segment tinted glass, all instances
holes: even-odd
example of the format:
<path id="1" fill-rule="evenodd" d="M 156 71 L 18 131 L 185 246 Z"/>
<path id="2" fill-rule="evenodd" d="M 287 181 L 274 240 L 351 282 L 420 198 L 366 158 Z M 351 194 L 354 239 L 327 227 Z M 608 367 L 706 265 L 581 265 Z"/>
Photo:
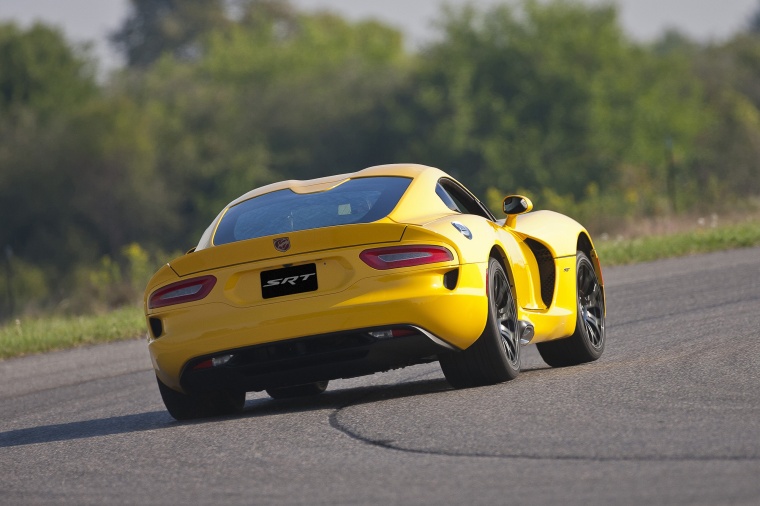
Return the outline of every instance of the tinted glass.
<path id="1" fill-rule="evenodd" d="M 436 193 L 451 210 L 461 213 L 472 214 L 480 216 L 489 220 L 494 221 L 495 219 L 489 210 L 482 205 L 477 199 L 472 196 L 462 187 L 453 181 L 443 178 L 439 180 L 436 189 Z"/>
<path id="2" fill-rule="evenodd" d="M 288 189 L 280 190 L 249 199 L 230 208 L 221 220 L 214 238 L 214 244 L 218 245 L 271 235 L 276 235 L 296 231 L 343 225 L 373 222 L 385 217 L 392 211 L 411 182 L 410 178 L 396 177 L 372 177 L 368 178 L 352 179 L 328 191 L 306 194 L 298 194 Z"/>
<path id="3" fill-rule="evenodd" d="M 461 213 L 461 211 L 450 195 L 448 193 L 441 185 L 439 182 L 436 186 L 436 193 L 446 205 L 450 210 Z"/>

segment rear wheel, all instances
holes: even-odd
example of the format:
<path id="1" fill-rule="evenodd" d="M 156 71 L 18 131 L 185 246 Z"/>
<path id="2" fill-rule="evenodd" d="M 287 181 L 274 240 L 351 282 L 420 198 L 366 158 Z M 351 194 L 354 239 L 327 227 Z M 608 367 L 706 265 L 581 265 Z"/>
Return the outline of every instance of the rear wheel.
<path id="1" fill-rule="evenodd" d="M 267 394 L 274 399 L 286 399 L 298 397 L 314 396 L 323 393 L 326 389 L 329 381 L 322 381 L 301 385 L 266 389 Z"/>
<path id="2" fill-rule="evenodd" d="M 538 350 L 543 360 L 552 367 L 560 367 L 576 365 L 596 360 L 602 355 L 605 345 L 605 304 L 603 292 L 595 271 L 588 257 L 582 252 L 578 252 L 577 257 L 576 282 L 577 316 L 574 334 L 568 338 L 537 344 Z"/>
<path id="3" fill-rule="evenodd" d="M 514 379 L 520 371 L 520 347 L 517 329 L 517 317 L 515 300 L 505 270 L 496 259 L 490 257 L 487 276 L 488 316 L 485 328 L 479 339 L 464 351 L 444 354 L 439 357 L 441 368 L 448 382 L 456 388 L 463 388 L 494 384 Z"/>
<path id="4" fill-rule="evenodd" d="M 156 378 L 161 396 L 168 412 L 177 420 L 184 420 L 241 413 L 245 402 L 245 392 L 229 391 L 205 392 L 201 394 L 185 394 L 174 390 L 162 383 L 160 379 Z"/>

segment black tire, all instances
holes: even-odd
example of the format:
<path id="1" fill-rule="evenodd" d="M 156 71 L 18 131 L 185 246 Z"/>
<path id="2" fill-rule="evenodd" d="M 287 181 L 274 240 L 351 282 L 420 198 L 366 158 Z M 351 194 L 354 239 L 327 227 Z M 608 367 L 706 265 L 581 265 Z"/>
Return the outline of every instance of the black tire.
<path id="1" fill-rule="evenodd" d="M 576 293 L 577 315 L 576 326 L 573 335 L 567 338 L 537 344 L 538 350 L 543 360 L 552 367 L 563 367 L 576 365 L 596 360 L 602 355 L 605 345 L 605 300 L 602 288 L 592 264 L 584 252 L 578 252 L 576 266 Z"/>
<path id="2" fill-rule="evenodd" d="M 168 412 L 177 420 L 185 420 L 235 414 L 242 412 L 245 401 L 245 392 L 223 391 L 189 395 L 174 390 L 162 383 L 160 379 L 156 378 L 161 396 Z"/>
<path id="3" fill-rule="evenodd" d="M 299 397 L 315 396 L 324 392 L 328 385 L 329 381 L 321 381 L 319 382 L 293 386 L 266 389 L 267 394 L 274 399 L 287 399 Z"/>
<path id="4" fill-rule="evenodd" d="M 490 258 L 487 272 L 488 292 L 488 316 L 484 331 L 475 343 L 465 350 L 439 355 L 440 366 L 448 382 L 455 388 L 466 388 L 494 384 L 514 379 L 520 373 L 520 345 L 517 330 L 517 314 L 514 296 L 504 269 L 497 259 Z"/>

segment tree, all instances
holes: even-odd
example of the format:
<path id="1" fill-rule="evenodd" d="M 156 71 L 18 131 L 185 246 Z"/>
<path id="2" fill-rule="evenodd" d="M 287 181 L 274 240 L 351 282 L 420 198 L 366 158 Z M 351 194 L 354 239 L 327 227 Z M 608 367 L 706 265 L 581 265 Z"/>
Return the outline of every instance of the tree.
<path id="1" fill-rule="evenodd" d="M 702 133 L 700 145 L 701 157 L 692 169 L 699 180 L 699 187 L 703 195 L 709 190 L 708 196 L 716 202 L 730 202 L 726 195 L 748 197 L 760 194 L 760 93 L 760 34 L 745 33 L 737 35 L 724 43 L 707 47 L 694 57 L 698 75 L 706 90 L 706 102 L 712 115 L 711 126 Z"/>
<path id="2" fill-rule="evenodd" d="M 224 0 L 131 0 L 132 12 L 119 30 L 110 35 L 111 41 L 116 48 L 125 55 L 129 67 L 145 68 L 151 65 L 163 55 L 167 53 L 178 59 L 191 60 L 199 58 L 202 52 L 201 44 L 203 38 L 207 33 L 228 23 Z"/>
<path id="3" fill-rule="evenodd" d="M 388 100 L 405 74 L 406 60 L 400 33 L 376 22 L 350 23 L 332 14 L 297 14 L 274 2 L 249 2 L 231 26 L 206 34 L 202 56 L 193 62 L 166 55 L 144 73 L 126 73 L 114 83 L 113 93 L 129 97 L 142 111 L 156 151 L 155 170 L 178 198 L 177 210 L 182 216 L 176 231 L 163 236 L 189 248 L 202 231 L 224 205 L 247 189 L 278 179 L 315 177 L 391 160 L 381 143 L 385 137 L 380 133 L 386 126 L 377 112 L 383 100 Z"/>
<path id="4" fill-rule="evenodd" d="M 594 82 L 603 72 L 618 68 L 627 48 L 612 7 L 587 7 L 576 3 L 557 1 L 544 5 L 529 0 L 517 8 L 504 4 L 481 12 L 471 6 L 446 11 L 442 22 L 443 40 L 427 49 L 409 99 L 414 114 L 421 122 L 409 122 L 416 130 L 415 141 L 409 148 L 413 158 L 448 164 L 472 176 L 471 185 L 482 191 L 490 184 L 504 188 L 539 188 L 547 186 L 580 196 L 591 177 L 609 180 L 608 175 L 603 173 L 591 145 L 592 113 L 598 97 Z"/>
<path id="5" fill-rule="evenodd" d="M 10 246 L 19 257 L 57 261 L 66 255 L 60 252 L 68 225 L 64 221 L 68 215 L 60 210 L 71 200 L 64 181 L 67 177 L 74 180 L 80 167 L 75 165 L 62 168 L 57 149 L 52 148 L 65 130 L 60 127 L 66 119 L 99 95 L 88 61 L 69 46 L 59 31 L 38 23 L 27 30 L 21 30 L 12 24 L 0 25 L 0 215 L 5 220 L 0 230 L 0 247 Z"/>
<path id="6" fill-rule="evenodd" d="M 147 138 L 143 117 L 130 102 L 102 94 L 93 78 L 88 61 L 69 46 L 58 31 L 38 24 L 25 31 L 8 24 L 0 28 L 0 166 L 0 215 L 4 218 L 0 231 L 0 249 L 10 248 L 14 254 L 14 266 L 23 265 L 36 276 L 45 278 L 50 286 L 71 287 L 72 273 L 79 266 L 96 264 L 104 254 L 116 258 L 127 244 L 137 241 L 154 246 L 161 244 L 161 236 L 177 218 L 173 206 L 175 201 L 165 190 L 164 181 L 154 173 L 152 140 Z"/>
<path id="7" fill-rule="evenodd" d="M 446 167 L 483 195 L 492 186 L 510 192 L 521 188 L 536 193 L 548 191 L 568 202 L 582 200 L 591 192 L 618 190 L 631 169 L 638 175 L 632 179 L 658 181 L 666 162 L 665 145 L 667 137 L 677 139 L 678 149 L 688 151 L 705 122 L 699 84 L 690 74 L 689 60 L 678 57 L 661 57 L 628 41 L 621 30 L 614 7 L 559 0 L 546 3 L 528 0 L 516 6 L 502 5 L 480 11 L 471 6 L 444 12 L 441 41 L 428 47 L 398 110 L 409 114 L 407 138 L 411 139 L 404 149 L 408 158 Z M 658 183 L 653 183 L 654 192 L 659 194 Z"/>
<path id="8" fill-rule="evenodd" d="M 401 33 L 371 20 L 352 24 L 332 14 L 300 15 L 296 17 L 272 16 L 268 9 L 247 16 L 247 22 L 225 32 L 216 32 L 209 40 L 207 57 L 201 62 L 202 72 L 218 87 L 233 86 L 245 108 L 244 129 L 269 147 L 271 168 L 286 177 L 313 177 L 340 170 L 350 170 L 361 165 L 388 161 L 376 148 L 382 137 L 374 134 L 388 126 L 379 122 L 381 104 L 391 96 L 406 73 L 406 58 Z M 288 30 L 278 29 L 285 22 Z"/>
<path id="9" fill-rule="evenodd" d="M 749 20 L 748 25 L 748 31 L 753 34 L 760 34 L 760 2 L 758 7 Z"/>
<path id="10" fill-rule="evenodd" d="M 8 113 L 24 107 L 41 114 L 48 115 L 54 111 L 75 107 L 95 94 L 96 90 L 91 63 L 84 55 L 79 55 L 69 47 L 62 34 L 57 30 L 41 24 L 36 24 L 24 31 L 12 24 L 0 24 L 0 113 Z"/>

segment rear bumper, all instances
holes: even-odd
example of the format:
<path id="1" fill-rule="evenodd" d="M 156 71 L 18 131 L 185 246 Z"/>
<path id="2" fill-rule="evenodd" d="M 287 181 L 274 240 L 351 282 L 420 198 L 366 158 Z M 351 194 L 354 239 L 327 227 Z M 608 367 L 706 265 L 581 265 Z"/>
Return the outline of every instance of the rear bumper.
<path id="1" fill-rule="evenodd" d="M 451 349 L 432 340 L 420 329 L 408 328 L 414 334 L 392 338 L 376 338 L 369 333 L 372 329 L 364 329 L 284 341 L 225 351 L 219 354 L 196 358 L 187 363 L 181 374 L 180 385 L 185 392 L 196 392 L 226 390 L 254 391 L 365 375 L 437 360 L 437 354 Z M 198 368 L 199 364 L 206 364 L 214 357 L 224 356 L 227 361 L 217 366 Z"/>
<path id="2" fill-rule="evenodd" d="M 161 335 L 150 340 L 149 349 L 154 368 L 163 383 L 174 389 L 198 389 L 194 379 L 186 386 L 184 374 L 188 366 L 201 358 L 226 353 L 232 350 L 255 350 L 259 347 L 287 341 L 293 343 L 343 334 L 349 329 L 369 329 L 400 325 L 414 326 L 459 349 L 467 349 L 481 334 L 486 322 L 488 306 L 485 288 L 485 263 L 460 265 L 457 285 L 452 289 L 444 287 L 443 276 L 455 267 L 449 266 L 410 270 L 364 279 L 341 292 L 326 295 L 296 296 L 249 307 L 238 307 L 218 302 L 207 304 L 181 306 L 151 312 L 148 317 L 160 320 Z M 342 361 L 340 372 L 334 378 L 356 376 L 416 363 L 445 349 L 425 335 L 396 338 L 386 342 L 366 343 L 366 355 Z M 310 362 L 303 364 L 297 360 L 287 364 L 288 368 L 286 373 L 268 372 L 258 375 L 249 366 L 255 363 L 257 368 L 269 371 L 260 361 L 247 363 L 246 370 L 226 371 L 227 382 L 241 381 L 242 389 L 260 390 L 262 385 L 310 383 L 309 378 L 332 379 L 324 377 L 329 367 Z M 327 362 L 335 357 L 315 355 L 314 361 L 323 359 Z"/>

